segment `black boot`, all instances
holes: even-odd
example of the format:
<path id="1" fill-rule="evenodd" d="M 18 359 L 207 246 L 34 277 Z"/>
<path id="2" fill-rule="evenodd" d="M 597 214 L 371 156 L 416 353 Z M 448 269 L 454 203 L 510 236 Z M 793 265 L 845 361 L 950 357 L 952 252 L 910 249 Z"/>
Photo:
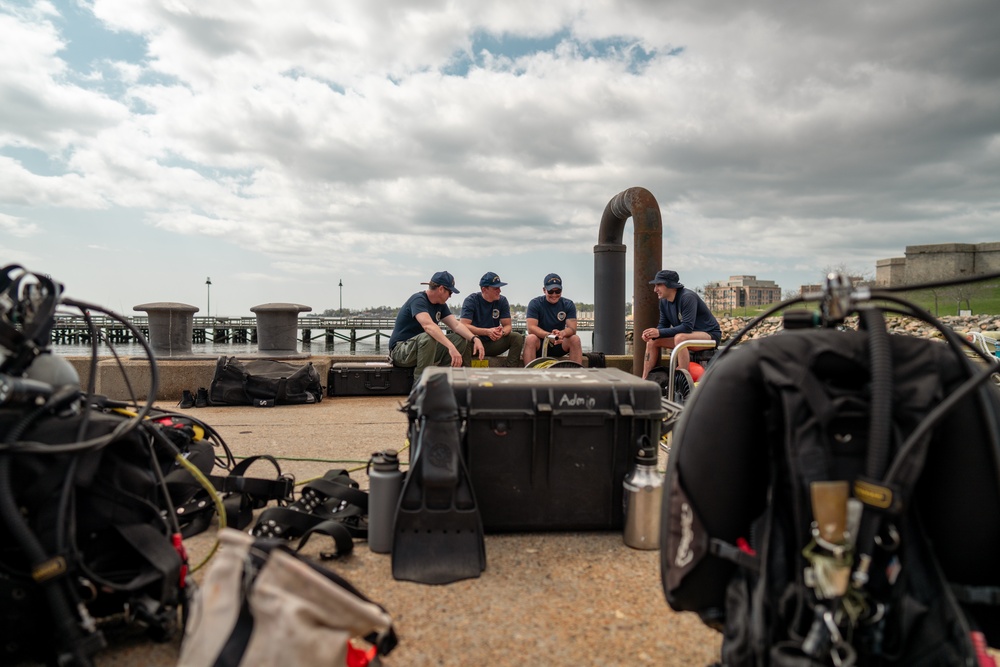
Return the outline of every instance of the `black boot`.
<path id="1" fill-rule="evenodd" d="M 194 398 L 190 390 L 183 390 L 182 398 L 177 407 L 184 409 L 188 409 L 194 407 L 196 403 Z"/>
<path id="2" fill-rule="evenodd" d="M 207 389 L 203 388 L 199 388 L 197 391 L 196 397 L 194 405 L 199 408 L 203 407 L 207 407 L 209 404 L 209 399 Z"/>

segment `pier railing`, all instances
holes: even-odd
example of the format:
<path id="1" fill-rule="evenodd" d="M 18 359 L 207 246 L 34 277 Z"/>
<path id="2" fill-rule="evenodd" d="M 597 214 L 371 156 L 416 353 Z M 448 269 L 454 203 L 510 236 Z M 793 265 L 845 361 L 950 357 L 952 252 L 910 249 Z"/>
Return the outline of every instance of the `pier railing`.
<path id="1" fill-rule="evenodd" d="M 330 346 L 336 341 L 348 341 L 353 352 L 358 341 L 374 338 L 377 350 L 383 337 L 388 339 L 394 327 L 395 318 L 303 316 L 298 318 L 297 327 L 301 334 L 298 340 L 306 344 L 321 338 Z M 192 343 L 257 343 L 257 316 L 238 317 L 194 316 L 193 320 Z M 90 343 L 91 334 L 83 315 L 57 314 L 52 331 L 52 345 L 68 344 L 77 345 Z M 92 315 L 91 319 L 103 339 L 115 344 L 132 342 L 135 338 L 131 331 L 121 323 L 103 315 Z M 126 318 L 148 341 L 149 335 L 149 316 L 142 315 Z M 593 331 L 594 319 L 582 318 L 577 321 L 578 331 Z M 513 330 L 524 333 L 526 328 L 525 320 L 513 320 Z M 626 330 L 631 329 L 631 321 L 626 321 Z"/>

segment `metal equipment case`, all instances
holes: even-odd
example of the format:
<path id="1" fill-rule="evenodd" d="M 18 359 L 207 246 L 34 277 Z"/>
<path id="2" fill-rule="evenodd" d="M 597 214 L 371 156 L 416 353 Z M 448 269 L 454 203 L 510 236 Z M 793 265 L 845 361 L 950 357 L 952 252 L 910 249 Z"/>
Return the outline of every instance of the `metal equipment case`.
<path id="1" fill-rule="evenodd" d="M 414 369 L 396 367 L 387 362 L 343 362 L 332 365 L 328 373 L 327 392 L 328 396 L 408 395 L 412 389 Z"/>
<path id="2" fill-rule="evenodd" d="M 623 480 L 643 435 L 658 443 L 664 412 L 659 386 L 615 368 L 506 369 L 502 368 L 429 368 L 423 373 L 449 373 L 461 416 L 466 421 L 462 448 L 486 531 L 619 529 L 623 523 Z"/>

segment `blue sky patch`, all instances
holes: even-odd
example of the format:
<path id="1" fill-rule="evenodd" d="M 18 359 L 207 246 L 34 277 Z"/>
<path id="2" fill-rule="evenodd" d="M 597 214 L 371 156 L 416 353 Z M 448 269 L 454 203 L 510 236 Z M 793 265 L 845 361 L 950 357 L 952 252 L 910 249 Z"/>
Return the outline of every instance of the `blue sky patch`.
<path id="1" fill-rule="evenodd" d="M 140 62 L 145 58 L 147 51 L 147 42 L 143 37 L 130 33 L 107 30 L 87 7 L 83 7 L 76 3 L 63 0 L 55 0 L 54 4 L 59 9 L 62 19 L 55 22 L 67 44 L 61 55 L 71 68 L 79 72 L 86 72 L 97 67 L 97 63 L 102 60 L 118 60 L 132 62 Z"/>
<path id="2" fill-rule="evenodd" d="M 559 43 L 571 38 L 569 30 L 562 30 L 547 36 L 539 37 L 523 37 L 507 34 L 497 35 L 481 31 L 476 32 L 472 37 L 472 54 L 477 54 L 485 50 L 496 55 L 500 55 L 514 58 L 540 52 L 553 51 Z"/>
<path id="3" fill-rule="evenodd" d="M 307 73 L 304 68 L 296 67 L 281 72 L 282 76 L 295 80 L 302 78 L 309 79 L 324 84 L 332 91 L 342 95 L 346 93 L 346 88 L 339 83 Z"/>
<path id="4" fill-rule="evenodd" d="M 113 63 L 122 62 L 142 67 L 138 82 L 147 85 L 173 85 L 177 83 L 175 78 L 146 68 L 148 43 L 145 38 L 137 34 L 110 30 L 91 12 L 89 7 L 65 0 L 54 0 L 60 14 L 54 21 L 66 45 L 58 54 L 68 65 L 67 78 L 81 88 L 102 93 L 113 99 L 121 100 L 132 83 L 124 81 Z M 140 114 L 149 112 L 142 104 L 132 103 L 133 111 Z"/>
<path id="5" fill-rule="evenodd" d="M 42 176 L 60 176 L 69 173 L 65 168 L 65 162 L 60 159 L 54 159 L 49 153 L 35 148 L 6 145 L 0 148 L 0 154 L 14 159 L 27 170 L 34 174 Z"/>
<path id="6" fill-rule="evenodd" d="M 454 76 L 466 76 L 471 68 L 482 65 L 484 51 L 496 56 L 514 59 L 538 53 L 553 52 L 559 44 L 569 41 L 575 45 L 581 55 L 586 58 L 615 59 L 627 60 L 629 72 L 638 73 L 657 56 L 657 52 L 646 50 L 638 40 L 620 37 L 586 41 L 577 40 L 568 30 L 562 30 L 551 34 L 540 37 L 524 37 L 506 34 L 498 35 L 481 31 L 476 32 L 472 39 L 471 53 L 457 52 L 449 66 L 444 70 L 446 74 Z M 666 55 L 673 56 L 683 53 L 683 48 L 675 48 Z"/>

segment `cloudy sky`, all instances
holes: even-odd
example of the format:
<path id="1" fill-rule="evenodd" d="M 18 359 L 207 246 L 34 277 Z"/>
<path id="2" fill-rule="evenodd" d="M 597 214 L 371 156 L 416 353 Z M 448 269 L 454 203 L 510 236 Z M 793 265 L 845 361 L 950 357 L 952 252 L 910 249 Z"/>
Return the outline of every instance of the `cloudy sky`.
<path id="1" fill-rule="evenodd" d="M 65 0 L 0 2 L 0 263 L 16 262 L 62 281 L 69 295 L 131 315 L 133 305 L 174 300 L 207 309 L 211 277 L 211 314 L 248 315 L 251 306 L 273 302 L 302 303 L 315 310 L 400 304 L 439 268 L 451 270 L 464 297 L 487 269 L 501 273 L 511 302 L 527 303 L 550 270 L 562 274 L 569 298 L 594 302 L 594 246 L 602 213 L 610 198 L 632 186 L 650 190 L 663 212 L 663 262 L 692 287 L 742 273 L 776 281 L 785 289 L 820 280 L 823 268 L 840 265 L 871 274 L 877 258 L 901 256 L 907 244 L 1000 241 L 1000 8 L 995 0 L 881 0 L 877 2 L 590 0 L 459 2 L 452 0 Z M 631 250 L 632 222 L 624 237 Z"/>

